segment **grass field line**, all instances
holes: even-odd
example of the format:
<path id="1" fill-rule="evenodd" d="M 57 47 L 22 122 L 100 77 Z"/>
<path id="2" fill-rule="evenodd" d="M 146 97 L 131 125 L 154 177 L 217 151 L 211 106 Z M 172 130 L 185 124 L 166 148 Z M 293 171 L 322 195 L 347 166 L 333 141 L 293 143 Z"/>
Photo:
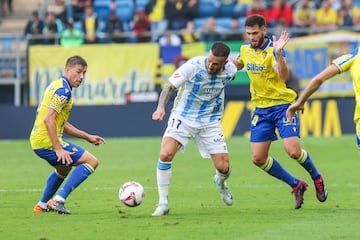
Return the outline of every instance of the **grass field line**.
<path id="1" fill-rule="evenodd" d="M 235 187 L 230 188 L 233 189 L 243 188 L 248 189 L 266 189 L 277 188 L 275 189 L 282 188 L 289 188 L 285 185 L 279 185 L 257 184 L 245 184 L 247 185 L 242 185 Z M 44 189 L 34 188 L 30 188 L 26 189 L 0 189 L 0 193 L 26 192 L 42 192 L 43 190 Z M 80 188 L 76 190 L 78 191 L 113 191 L 118 190 L 118 187 L 113 186 L 107 186 L 109 187 L 104 187 L 84 188 Z M 340 188 L 338 187 L 345 188 L 343 187 L 350 188 L 359 188 L 360 186 L 360 182 L 359 184 L 351 183 L 350 183 L 342 185 L 343 184 L 332 184 L 328 185 L 328 188 Z M 195 186 L 194 189 L 208 189 L 211 187 L 207 186 Z M 188 187 L 176 186 L 171 186 L 172 189 L 185 189 Z M 144 186 L 145 189 L 150 189 L 155 190 L 158 188 L 154 187 L 148 187 Z"/>

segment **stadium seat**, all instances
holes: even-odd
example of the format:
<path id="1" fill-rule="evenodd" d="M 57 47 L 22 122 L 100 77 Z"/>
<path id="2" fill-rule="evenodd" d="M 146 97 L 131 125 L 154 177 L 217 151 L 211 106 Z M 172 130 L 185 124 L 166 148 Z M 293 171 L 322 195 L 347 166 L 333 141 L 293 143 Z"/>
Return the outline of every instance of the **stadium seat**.
<path id="1" fill-rule="evenodd" d="M 232 17 L 234 14 L 235 2 L 226 4 L 224 3 L 219 6 L 218 13 L 218 17 Z"/>
<path id="2" fill-rule="evenodd" d="M 107 20 L 110 13 L 111 1 L 112 0 L 96 0 L 93 2 L 94 10 L 94 11 L 100 19 L 105 21 Z"/>
<path id="3" fill-rule="evenodd" d="M 147 5 L 150 0 L 135 0 L 136 6 L 136 10 L 144 10 L 146 5 Z"/>
<path id="4" fill-rule="evenodd" d="M 217 17 L 215 21 L 217 26 L 219 26 L 224 29 L 226 30 L 230 30 L 231 28 L 231 17 Z"/>
<path id="5" fill-rule="evenodd" d="M 198 5 L 198 14 L 199 18 L 204 18 L 212 16 L 216 16 L 217 12 L 217 10 L 216 1 L 210 0 L 199 0 Z"/>
<path id="6" fill-rule="evenodd" d="M 132 21 L 135 9 L 135 6 L 133 0 L 117 0 L 116 3 L 116 13 L 121 20 L 128 23 Z"/>
<path id="7" fill-rule="evenodd" d="M 12 76 L 16 76 L 16 47 L 18 47 L 16 41 L 17 41 L 16 37 L 8 37 L 4 36 L 6 37 L 0 37 L 0 48 L 1 58 L 0 75 L 4 74 L 4 71 L 10 72 L 11 70 Z"/>
<path id="8" fill-rule="evenodd" d="M 196 30 L 202 29 L 200 28 L 206 23 L 208 18 L 206 17 L 202 17 L 204 18 L 196 18 L 193 20 L 194 24 L 195 31 Z"/>

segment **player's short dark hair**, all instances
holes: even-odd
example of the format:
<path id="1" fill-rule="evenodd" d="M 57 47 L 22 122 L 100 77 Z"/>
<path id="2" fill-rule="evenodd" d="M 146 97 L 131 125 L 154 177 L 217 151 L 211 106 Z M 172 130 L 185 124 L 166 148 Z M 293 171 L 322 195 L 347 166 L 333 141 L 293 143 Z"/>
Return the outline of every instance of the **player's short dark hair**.
<path id="1" fill-rule="evenodd" d="M 225 43 L 221 42 L 216 42 L 212 45 L 211 50 L 212 54 L 217 57 L 228 57 L 230 53 L 230 49 Z"/>
<path id="2" fill-rule="evenodd" d="M 75 56 L 69 57 L 66 62 L 66 67 L 73 67 L 75 65 L 80 65 L 86 67 L 87 67 L 87 63 L 85 59 L 80 56 L 76 55 Z"/>
<path id="3" fill-rule="evenodd" d="M 245 27 L 252 27 L 256 25 L 258 25 L 261 29 L 261 27 L 265 27 L 266 26 L 266 22 L 264 17 L 261 15 L 252 15 L 248 17 L 247 18 L 245 22 Z"/>

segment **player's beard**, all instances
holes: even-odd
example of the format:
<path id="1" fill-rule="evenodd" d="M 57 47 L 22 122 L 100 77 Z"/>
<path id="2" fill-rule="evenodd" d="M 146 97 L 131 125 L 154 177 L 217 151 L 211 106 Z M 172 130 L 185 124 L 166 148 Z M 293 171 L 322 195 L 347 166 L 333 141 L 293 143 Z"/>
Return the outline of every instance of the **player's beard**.
<path id="1" fill-rule="evenodd" d="M 264 41 L 264 34 L 262 33 L 260 38 L 257 44 L 258 45 L 254 45 L 251 41 L 251 47 L 255 49 L 259 49 L 262 45 Z"/>

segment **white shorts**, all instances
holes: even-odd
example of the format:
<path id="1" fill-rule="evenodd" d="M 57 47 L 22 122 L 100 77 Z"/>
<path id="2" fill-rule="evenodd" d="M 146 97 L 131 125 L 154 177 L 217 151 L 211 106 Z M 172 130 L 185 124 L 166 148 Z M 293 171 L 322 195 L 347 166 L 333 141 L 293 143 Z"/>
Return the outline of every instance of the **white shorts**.
<path id="1" fill-rule="evenodd" d="M 212 123 L 200 123 L 187 120 L 182 117 L 172 113 L 169 118 L 167 127 L 165 131 L 164 136 L 172 137 L 173 138 L 182 144 L 182 147 L 178 150 L 184 152 L 188 143 L 191 138 L 193 138 L 197 146 L 200 153 L 203 158 L 211 158 L 210 154 L 224 153 L 228 153 L 227 147 L 225 139 L 220 122 Z"/>

